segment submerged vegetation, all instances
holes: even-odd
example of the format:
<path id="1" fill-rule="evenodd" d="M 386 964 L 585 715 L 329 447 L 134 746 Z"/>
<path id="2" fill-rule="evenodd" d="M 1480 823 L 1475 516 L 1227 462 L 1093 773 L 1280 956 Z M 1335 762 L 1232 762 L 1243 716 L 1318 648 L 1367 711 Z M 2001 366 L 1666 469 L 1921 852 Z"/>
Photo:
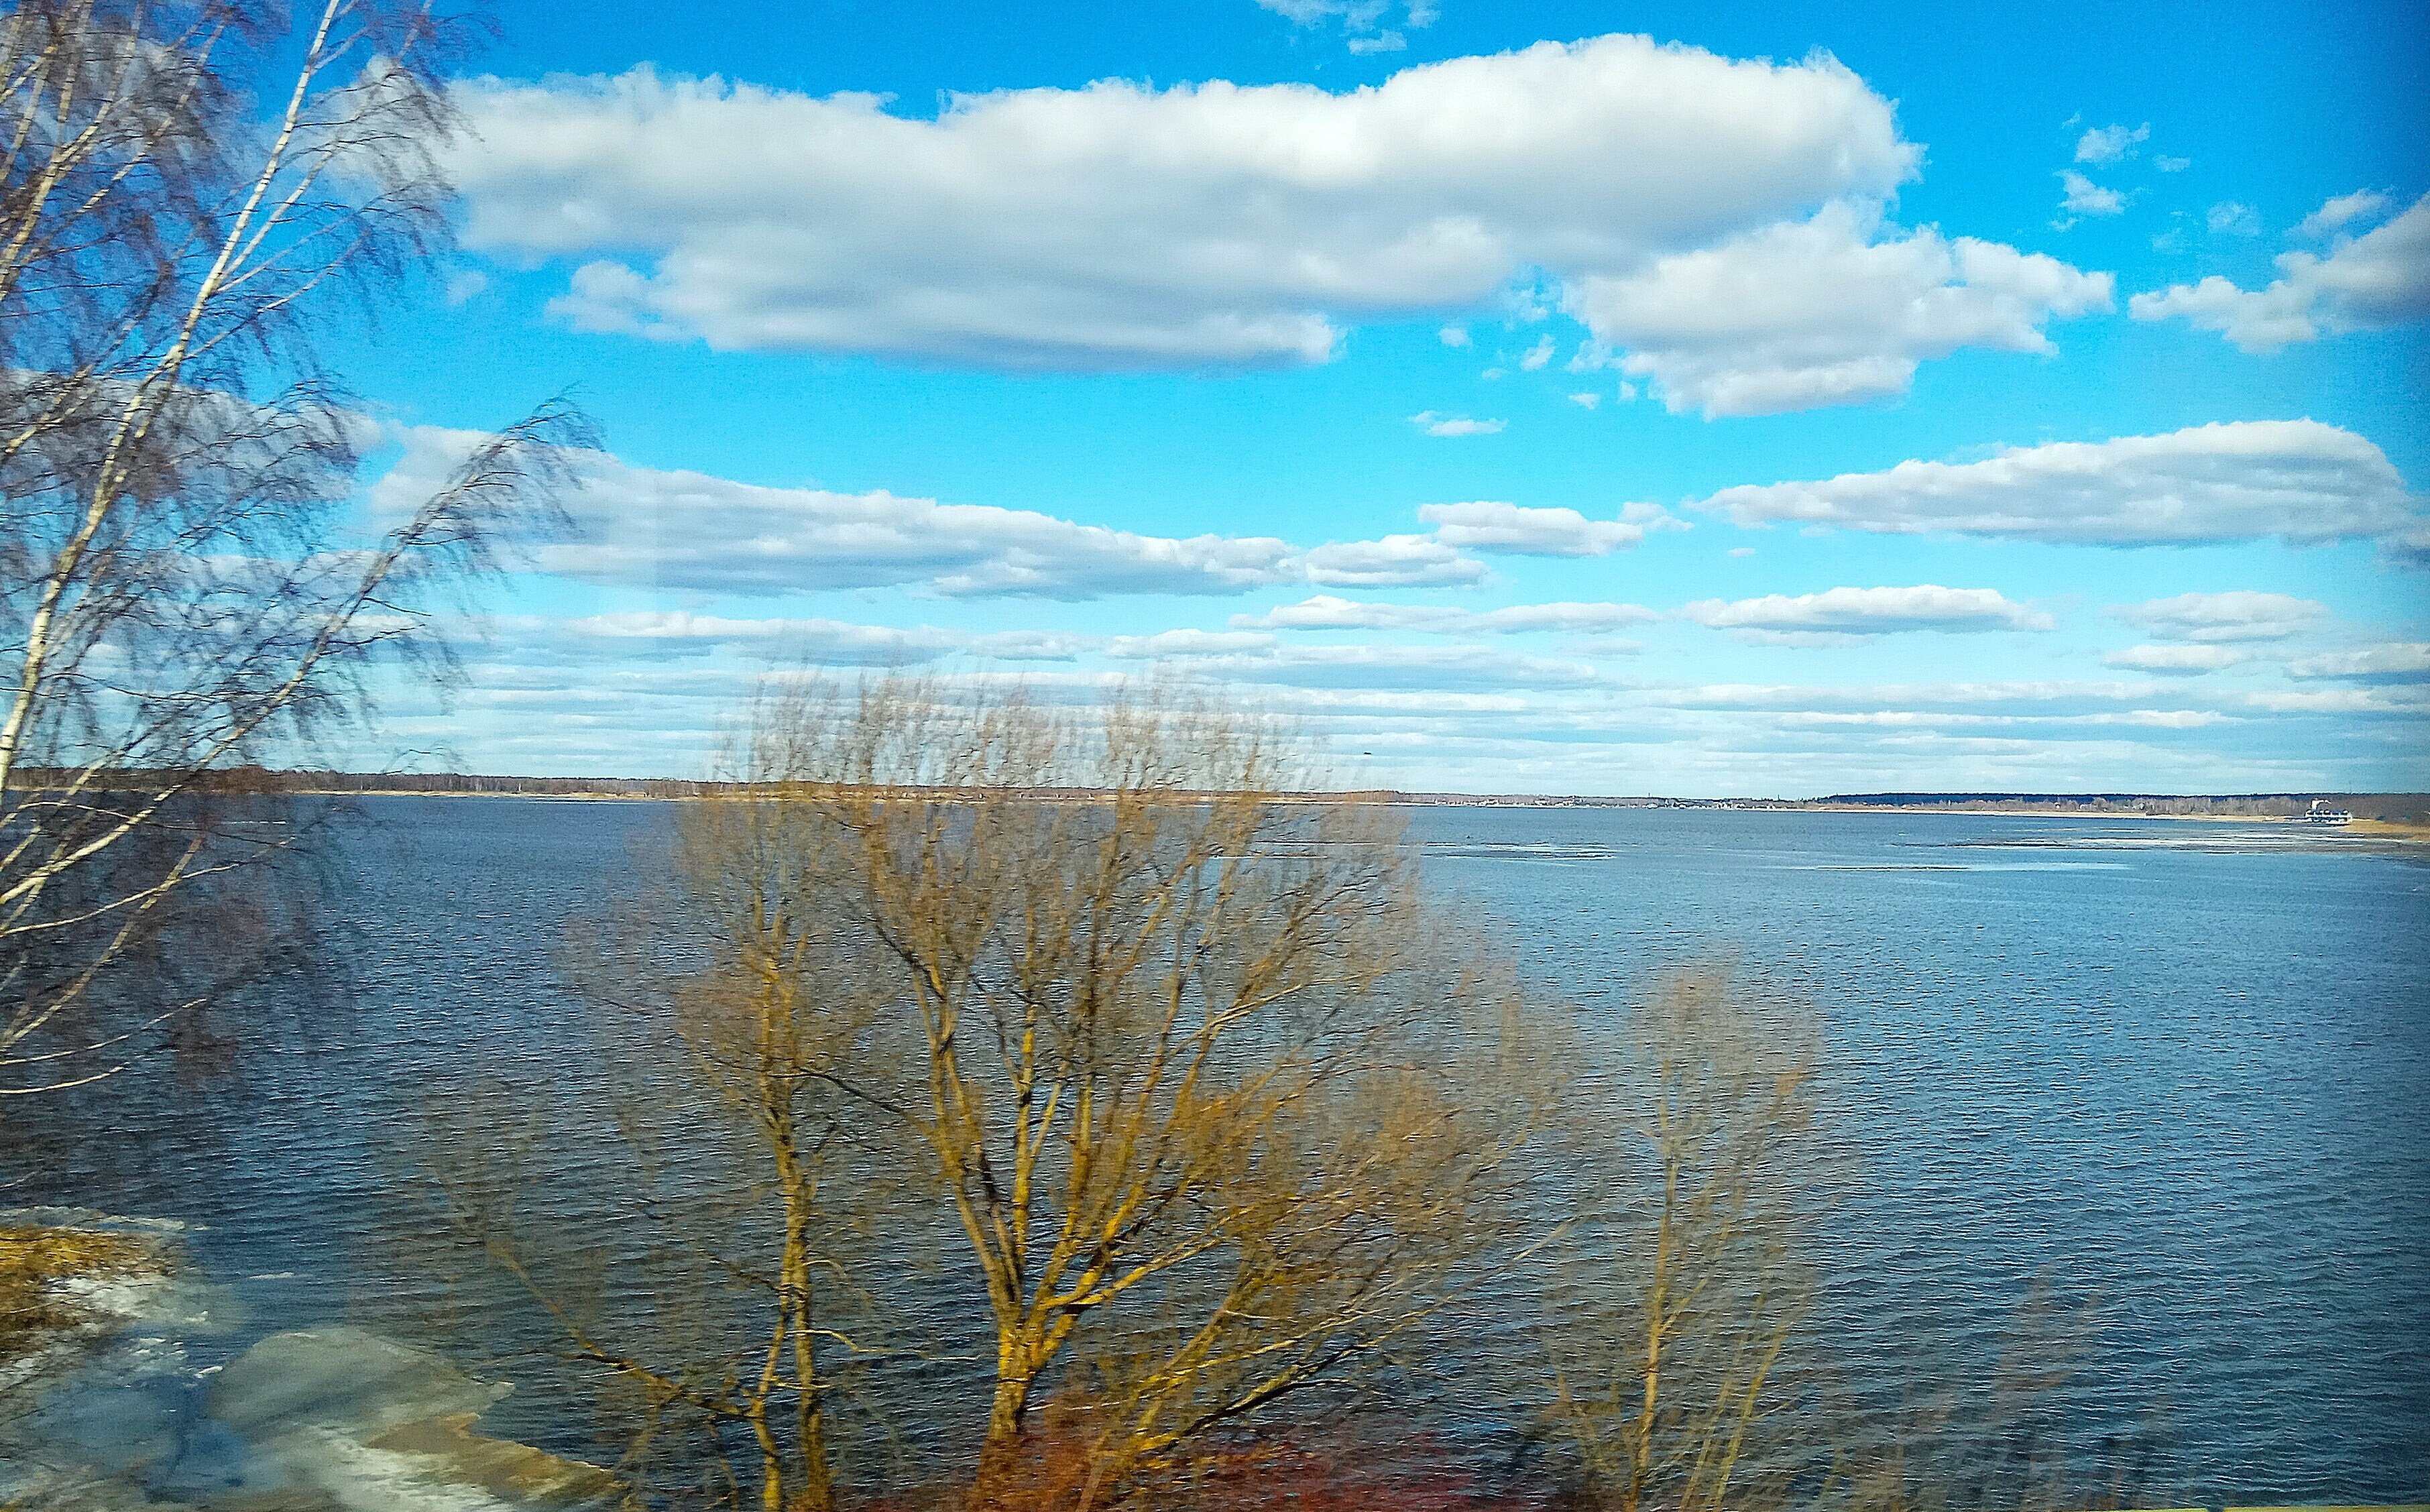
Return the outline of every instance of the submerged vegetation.
<path id="1" fill-rule="evenodd" d="M 90 1293 L 95 1286 L 158 1270 L 165 1260 L 158 1245 L 127 1235 L 85 1227 L 12 1223 L 0 1226 L 0 1381 L 6 1381 L 29 1356 L 63 1336 L 69 1336 L 100 1319 Z"/>

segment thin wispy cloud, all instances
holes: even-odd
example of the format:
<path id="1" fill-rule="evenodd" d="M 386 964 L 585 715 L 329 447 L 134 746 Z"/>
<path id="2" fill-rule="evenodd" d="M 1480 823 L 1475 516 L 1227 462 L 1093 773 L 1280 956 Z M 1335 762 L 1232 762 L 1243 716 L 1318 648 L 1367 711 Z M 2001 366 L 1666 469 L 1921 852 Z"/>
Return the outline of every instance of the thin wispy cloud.
<path id="1" fill-rule="evenodd" d="M 1933 584 L 1911 587 L 1839 588 L 1802 595 L 1771 595 L 1736 601 L 1708 600 L 1690 603 L 1679 611 L 1682 618 L 1759 643 L 1801 646 L 1842 645 L 1875 636 L 1910 632 L 2048 631 L 2056 625 L 2051 614 L 2013 602 L 1992 589 L 1949 589 Z"/>
<path id="2" fill-rule="evenodd" d="M 1506 422 L 1500 419 L 1477 419 L 1463 415 L 1449 415 L 1427 410 L 1409 416 L 1410 423 L 1431 436 L 1448 438 L 1498 434 L 1506 428 Z"/>
<path id="3" fill-rule="evenodd" d="M 2150 634 L 2174 640 L 2206 643 L 2281 640 L 2305 631 L 2327 615 L 2324 604 L 2282 593 L 2254 590 L 2234 590 L 2222 592 L 2189 592 L 2109 609 L 2113 616 Z"/>
<path id="4" fill-rule="evenodd" d="M 2351 432 L 2309 420 L 2213 424 L 2162 435 L 2002 449 L 1989 458 L 1970 462 L 1907 460 L 1887 470 L 1814 481 L 1730 488 L 1700 505 L 1742 525 L 1783 523 L 1893 534 L 1939 533 L 2073 544 L 2141 546 L 2276 539 L 2293 544 L 2377 539 L 2401 544 L 2422 526 L 2422 505 L 2378 446 Z"/>
<path id="5" fill-rule="evenodd" d="M 2146 124 L 2130 129 L 2122 125 L 2115 125 L 2087 130 L 2078 141 L 2073 159 L 2078 163 L 2104 164 L 2116 162 L 2132 156 L 2136 148 L 2150 138 L 2150 125 Z"/>

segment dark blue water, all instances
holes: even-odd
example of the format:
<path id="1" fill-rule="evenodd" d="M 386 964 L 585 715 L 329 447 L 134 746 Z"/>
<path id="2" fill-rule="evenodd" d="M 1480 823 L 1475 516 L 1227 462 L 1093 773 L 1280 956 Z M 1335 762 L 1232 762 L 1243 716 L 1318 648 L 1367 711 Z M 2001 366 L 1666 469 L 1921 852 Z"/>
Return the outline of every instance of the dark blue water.
<path id="1" fill-rule="evenodd" d="M 1525 964 L 1611 1029 L 1664 969 L 1734 955 L 1741 978 L 1811 1003 L 1827 1027 L 1822 1097 L 1845 1161 L 1825 1238 L 1817 1326 L 1891 1375 L 1990 1356 L 2039 1277 L 2085 1310 L 2089 1345 L 2058 1393 L 2071 1419 L 2103 1436 L 2155 1444 L 2147 1504 L 2430 1499 L 2430 873 L 2420 850 L 2338 837 L 2298 842 L 2281 826 L 1720 810 L 1425 809 L 1411 816 L 1430 888 L 1463 901 Z M 365 1240 L 391 1214 L 379 1142 L 475 1070 L 542 1078 L 588 1041 L 590 1014 L 559 972 L 566 921 L 623 890 L 665 828 L 661 806 L 509 799 L 369 800 L 375 826 L 351 839 L 336 872 L 343 980 L 298 983 L 241 1050 L 239 1089 L 176 1096 L 165 1070 L 51 1112 L 20 1189 L 29 1198 L 193 1221 L 196 1265 L 235 1281 L 251 1318 L 227 1346 L 360 1309 L 379 1283 Z M 527 1392 L 515 1408 L 528 1433 L 550 1407 Z"/>

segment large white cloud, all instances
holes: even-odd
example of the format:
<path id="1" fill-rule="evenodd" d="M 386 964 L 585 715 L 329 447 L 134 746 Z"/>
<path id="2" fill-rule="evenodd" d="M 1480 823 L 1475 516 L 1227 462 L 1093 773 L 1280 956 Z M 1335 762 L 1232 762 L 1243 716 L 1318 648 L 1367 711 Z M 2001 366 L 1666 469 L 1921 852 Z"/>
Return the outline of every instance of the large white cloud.
<path id="1" fill-rule="evenodd" d="M 2135 294 L 2128 303 L 2131 315 L 2141 322 L 2183 318 L 2199 329 L 2220 332 L 2232 343 L 2248 352 L 2268 352 L 2341 331 L 2381 328 L 2430 318 L 2430 196 L 2424 196 L 2396 219 L 2358 237 L 2340 237 L 2325 256 L 2294 250 L 2277 257 L 2278 278 L 2261 290 L 2248 291 L 2217 274 L 2160 291 Z M 2313 233 L 2344 224 L 2374 208 L 2377 196 L 2358 194 L 2331 199 L 2303 224 Z"/>
<path id="2" fill-rule="evenodd" d="M 1630 269 L 1650 256 L 1705 246 L 1848 197 L 1878 203 L 1916 171 L 1919 149 L 1900 140 L 1891 104 L 1827 56 L 1779 66 L 1621 35 L 1413 67 L 1376 86 L 1338 93 L 1301 84 L 1244 87 L 1220 81 L 1158 90 L 1123 81 L 950 97 L 933 120 L 893 113 L 877 95 L 810 96 L 744 84 L 663 78 L 644 68 L 620 76 L 467 83 L 458 93 L 474 136 L 450 164 L 466 197 L 466 241 L 511 256 L 581 259 L 559 308 L 578 325 L 706 340 L 718 347 L 872 352 L 994 365 L 1096 369 L 1323 360 L 1357 317 L 1473 305 L 1530 267 L 1566 278 Z"/>
<path id="3" fill-rule="evenodd" d="M 1408 534 L 1301 549 L 1280 539 L 1207 534 L 1174 539 L 1080 523 L 1036 511 L 945 503 L 879 491 L 857 493 L 746 484 L 692 472 L 644 469 L 604 454 L 587 453 L 573 461 L 579 486 L 565 500 L 574 531 L 538 548 L 536 564 L 547 572 L 591 583 L 749 595 L 784 595 L 843 589 L 904 586 L 948 597 L 1024 596 L 1074 600 L 1120 594 L 1229 594 L 1288 582 L 1372 588 L 1468 584 L 1487 576 L 1487 568 L 1430 535 Z M 407 434 L 405 456 L 373 491 L 375 507 L 424 497 L 481 438 L 470 433 L 423 427 Z"/>
<path id="4" fill-rule="evenodd" d="M 2135 605 L 2114 606 L 2109 612 L 2115 617 L 2165 640 L 2206 643 L 2284 640 L 2308 628 L 2327 612 L 2323 604 L 2281 593 L 2249 590 L 2221 592 L 2189 592 Z"/>
<path id="5" fill-rule="evenodd" d="M 1839 588 L 1806 595 L 1770 595 L 1733 602 L 1704 600 L 1682 606 L 1681 617 L 1759 642 L 1799 645 L 1839 644 L 1883 634 L 1909 631 L 1956 632 L 2053 629 L 2056 621 L 2048 614 L 2013 602 L 1995 590 L 1921 585 L 1912 587 Z"/>
<path id="6" fill-rule="evenodd" d="M 1566 305 L 1605 345 L 1626 348 L 1623 371 L 1657 381 L 1670 410 L 1699 409 L 1707 416 L 1760 414 L 1878 398 L 1905 391 L 1920 361 L 1970 346 L 2035 353 L 2053 350 L 2041 328 L 2047 322 L 2110 307 L 2111 275 L 2084 273 L 2055 258 L 1970 238 L 1945 239 L 1930 227 L 1884 237 L 1873 217 L 1847 205 L 1832 205 L 1803 223 L 1778 224 L 1735 236 L 1716 246 L 1668 255 L 1623 275 L 1588 275 L 1571 286 Z"/>
<path id="7" fill-rule="evenodd" d="M 1987 459 L 1962 463 L 1907 460 L 1883 472 L 1723 490 L 1703 502 L 1743 526 L 1781 523 L 1901 534 L 1941 532 L 2044 541 L 2122 545 L 2178 544 L 2276 538 L 2294 543 L 2384 538 L 2395 546 L 2422 526 L 2417 500 L 2381 450 L 2360 436 L 2324 424 L 2301 420 L 2214 424 L 2162 435 L 2004 449 Z"/>

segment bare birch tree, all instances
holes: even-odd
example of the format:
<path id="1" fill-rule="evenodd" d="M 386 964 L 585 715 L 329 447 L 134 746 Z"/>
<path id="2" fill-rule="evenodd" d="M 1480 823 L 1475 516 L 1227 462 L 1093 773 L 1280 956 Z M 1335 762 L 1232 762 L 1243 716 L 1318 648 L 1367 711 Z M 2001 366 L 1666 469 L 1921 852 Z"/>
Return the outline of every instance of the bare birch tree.
<path id="1" fill-rule="evenodd" d="M 845 839 L 856 864 L 812 908 L 847 922 L 829 980 L 848 983 L 910 1042 L 907 1075 L 853 1092 L 908 1129 L 976 1267 L 994 1343 L 980 1487 L 1017 1476 L 1035 1407 L 1057 1392 L 1090 1455 L 1100 1501 L 1188 1470 L 1196 1448 L 1274 1404 L 1381 1357 L 1447 1304 L 1464 1266 L 1507 1238 L 1514 1157 L 1541 1114 L 1548 1088 L 1530 1008 L 1506 978 L 1448 961 L 1392 818 L 1376 806 L 1315 799 L 1271 730 L 1167 690 L 1118 697 L 1090 718 L 1067 717 L 1024 701 L 890 679 L 849 697 L 811 692 L 772 711 L 790 737 L 780 799 Z"/>
<path id="2" fill-rule="evenodd" d="M 1810 1279 L 1797 1254 L 1796 1232 L 1813 1211 L 1809 1081 L 1813 1038 L 1796 1019 L 1767 1021 L 1732 994 L 1726 973 L 1706 971 L 1669 977 L 1639 1013 L 1634 1058 L 1622 1076 L 1623 1146 L 1597 1162 L 1612 1189 L 1567 1278 L 1573 1293 L 1547 1339 L 1556 1379 L 1550 1427 L 1573 1454 L 1576 1488 L 1585 1506 L 1622 1512 L 1649 1507 L 1706 1512 L 1750 1500 L 1752 1473 L 1782 1470 L 1781 1441 L 1813 1430 L 1790 1421 L 1785 1353 L 1808 1303 Z"/>
<path id="3" fill-rule="evenodd" d="M 211 773 L 288 754 L 363 712 L 383 667 L 428 673 L 443 665 L 433 591 L 492 569 L 503 531 L 547 509 L 560 473 L 553 444 L 580 439 L 579 417 L 553 406 L 494 438 L 375 540 L 352 528 L 358 465 L 377 436 L 315 358 L 315 329 L 424 261 L 443 237 L 444 185 L 434 152 L 454 125 L 440 76 L 453 32 L 408 0 L 324 0 L 297 19 L 265 0 L 19 0 L 0 21 L 0 620 L 5 710 L 0 710 L 0 1098 L 60 1088 L 106 1077 L 223 985 L 208 953 L 162 948 L 164 931 L 289 844 L 268 829 L 225 823 Z"/>
<path id="4" fill-rule="evenodd" d="M 661 1326 L 696 1299 L 653 1287 L 654 1311 L 603 1321 L 585 1300 L 637 1292 L 637 1274 L 554 1280 L 534 1259 L 556 1237 L 517 1223 L 510 1191 L 453 1182 L 449 1220 L 538 1294 L 591 1368 L 642 1386 L 683 1415 L 734 1425 L 709 1456 L 754 1467 L 735 1498 L 811 1509 L 884 1473 L 841 1446 L 827 1411 L 847 1395 L 907 1412 L 932 1484 L 950 1456 L 976 1454 L 974 1505 L 1116 1505 L 1190 1483 L 1220 1460 L 1235 1429 L 1340 1407 L 1331 1390 L 1429 1352 L 1427 1331 L 1513 1235 L 1521 1147 L 1547 1115 L 1561 1059 L 1546 1052 L 1538 1007 L 1417 896 L 1408 851 L 1383 809 L 1299 792 L 1292 752 L 1258 724 L 1159 690 L 1073 712 L 968 686 L 885 679 L 857 690 L 816 680 L 763 702 L 736 784 L 683 808 L 648 971 L 606 936 L 574 949 L 598 995 L 635 1011 L 602 1057 L 627 1059 L 644 1023 L 665 1024 L 684 1049 L 633 1088 L 642 1121 L 688 1130 L 687 1191 L 733 1191 L 726 1222 L 693 1224 L 705 1264 L 746 1279 L 719 1355 Z M 693 1113 L 709 1097 L 750 1137 L 726 1144 Z M 1082 1464 L 1076 1487 L 1042 1480 Z"/>

